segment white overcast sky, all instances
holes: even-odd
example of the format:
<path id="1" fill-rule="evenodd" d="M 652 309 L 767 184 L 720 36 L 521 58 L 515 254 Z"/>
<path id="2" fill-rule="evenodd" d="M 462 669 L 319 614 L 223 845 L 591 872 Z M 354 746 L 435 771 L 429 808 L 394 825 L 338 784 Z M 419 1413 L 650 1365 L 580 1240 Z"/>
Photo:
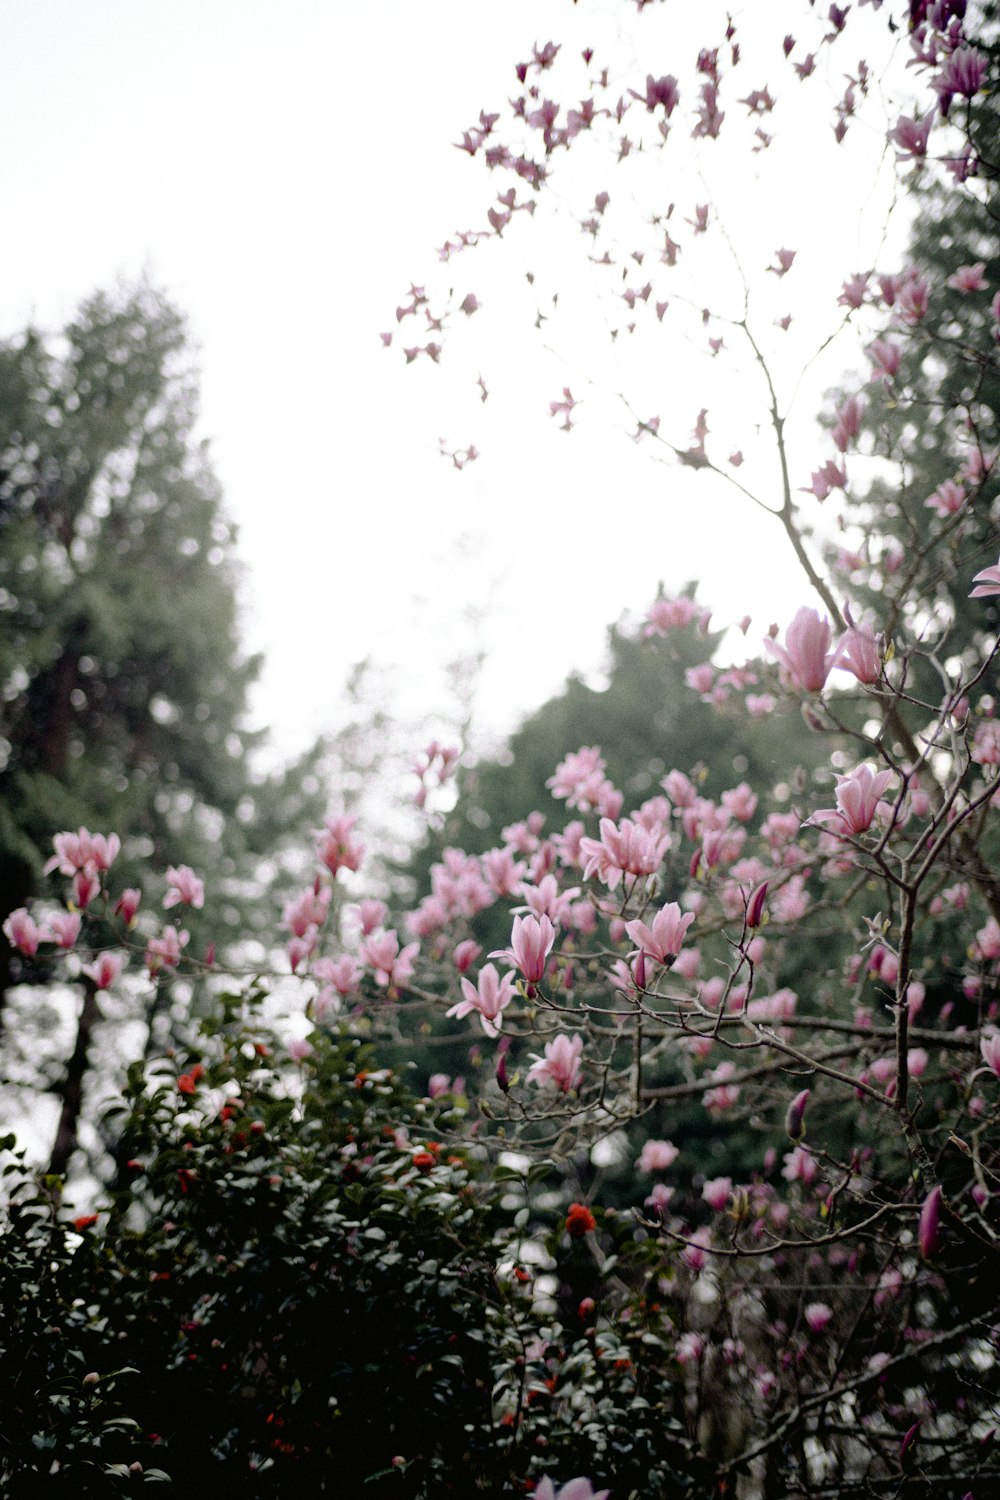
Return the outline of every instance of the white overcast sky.
<path id="1" fill-rule="evenodd" d="M 668 3 L 657 16 L 615 0 L 257 0 L 0 0 L 0 111 L 4 228 L 0 241 L 0 333 L 11 333 L 30 318 L 56 328 L 91 289 L 145 272 L 188 313 L 202 368 L 203 416 L 247 568 L 246 639 L 269 663 L 255 709 L 287 752 L 336 722 L 339 689 L 351 664 L 369 654 L 398 667 L 410 710 L 432 713 L 443 703 L 442 663 L 467 648 L 488 653 L 476 710 L 484 729 L 508 728 L 573 670 L 598 671 L 606 626 L 626 609 L 641 614 L 662 578 L 671 589 L 698 575 L 721 623 L 751 613 L 762 631 L 807 599 L 777 538 L 693 474 L 655 465 L 619 433 L 609 415 L 567 437 L 547 417 L 547 403 L 567 383 L 596 410 L 601 385 L 614 389 L 606 343 L 575 347 L 549 363 L 503 301 L 522 297 L 530 250 L 514 245 L 508 261 L 454 262 L 454 278 L 483 298 L 482 334 L 473 320 L 463 355 L 409 370 L 379 343 L 410 281 L 440 275 L 435 250 L 454 231 L 482 224 L 496 186 L 452 144 L 479 113 L 515 93 L 514 65 L 539 41 L 632 47 L 638 85 L 719 36 L 723 5 Z M 799 278 L 786 297 L 804 327 L 827 333 L 841 277 L 875 259 L 887 202 L 877 167 L 885 137 L 857 130 L 832 168 L 810 153 L 755 161 L 716 190 L 729 195 L 730 228 L 755 273 L 780 244 L 800 249 Z M 681 437 L 705 404 L 719 430 L 739 417 L 739 386 L 713 400 L 694 387 L 686 350 L 666 333 L 649 366 L 665 422 L 682 399 Z M 744 46 L 767 42 L 768 71 L 742 81 L 792 91 L 779 63 L 781 34 L 810 12 L 802 0 L 756 0 L 741 7 Z M 438 454 L 438 437 L 482 447 L 482 460 L 457 474 Z M 860 358 L 849 340 L 827 365 L 826 384 Z M 818 452 L 806 424 L 800 441 L 801 483 Z M 493 394 L 481 408 L 471 387 L 480 364 Z M 851 41 L 832 69 L 856 62 L 860 44 Z M 885 25 L 866 9 L 863 25 L 884 38 Z M 476 636 L 465 618 L 470 606 L 483 612 Z M 767 198 L 755 172 L 775 177 Z"/>

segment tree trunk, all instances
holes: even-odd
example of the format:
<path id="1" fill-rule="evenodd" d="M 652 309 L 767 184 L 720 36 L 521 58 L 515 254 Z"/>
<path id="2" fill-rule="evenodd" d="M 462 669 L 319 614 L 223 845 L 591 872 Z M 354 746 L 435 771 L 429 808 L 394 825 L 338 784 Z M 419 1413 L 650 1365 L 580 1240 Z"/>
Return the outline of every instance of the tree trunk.
<path id="1" fill-rule="evenodd" d="M 65 1077 L 59 1090 L 62 1100 L 62 1107 L 48 1173 L 64 1177 L 70 1160 L 78 1141 L 78 1129 L 82 1106 L 84 1080 L 88 1069 L 89 1053 L 94 1025 L 100 1017 L 96 988 L 92 981 L 85 980 L 84 1000 L 79 1020 L 74 1050 L 68 1064 Z"/>

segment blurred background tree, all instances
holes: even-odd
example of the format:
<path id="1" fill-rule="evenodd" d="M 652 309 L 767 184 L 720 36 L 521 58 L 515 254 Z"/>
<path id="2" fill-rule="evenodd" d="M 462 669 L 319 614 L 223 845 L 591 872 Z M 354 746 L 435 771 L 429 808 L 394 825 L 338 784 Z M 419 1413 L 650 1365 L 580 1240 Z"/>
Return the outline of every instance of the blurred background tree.
<path id="1" fill-rule="evenodd" d="M 255 762 L 264 734 L 248 726 L 248 697 L 261 663 L 241 647 L 235 537 L 205 443 L 196 436 L 198 385 L 184 319 L 161 292 L 143 283 L 88 297 L 64 331 L 53 338 L 32 327 L 0 344 L 0 909 L 4 915 L 47 888 L 42 872 L 56 831 L 81 827 L 121 834 L 124 847 L 115 868 L 116 887 L 139 883 L 137 869 L 185 863 L 197 868 L 209 891 L 204 913 L 185 908 L 191 953 L 263 930 L 273 930 L 284 848 L 304 842 L 323 811 L 322 745 L 313 746 L 289 768 L 265 775 Z M 10 1025 L 4 1054 L 6 1078 L 57 1090 L 68 1048 L 59 1000 L 38 995 Z M 0 935 L 0 1007 L 28 970 Z M 88 915 L 82 945 L 106 941 Z M 163 992 L 144 1017 L 147 1024 L 170 1000 Z"/>

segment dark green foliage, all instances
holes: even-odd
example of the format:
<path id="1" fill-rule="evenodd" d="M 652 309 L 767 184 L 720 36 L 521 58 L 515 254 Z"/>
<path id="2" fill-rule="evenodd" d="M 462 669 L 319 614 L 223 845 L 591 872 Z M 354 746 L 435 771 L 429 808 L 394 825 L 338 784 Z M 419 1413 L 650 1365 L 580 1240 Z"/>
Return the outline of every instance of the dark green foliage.
<path id="1" fill-rule="evenodd" d="M 260 666 L 240 649 L 233 529 L 226 518 L 206 445 L 196 440 L 197 393 L 184 319 L 160 294 L 143 286 L 91 297 L 58 339 L 30 329 L 0 345 L 0 819 L 0 911 L 5 915 L 37 890 L 54 832 L 80 826 L 121 833 L 126 845 L 119 869 L 127 876 L 133 858 L 196 865 L 209 880 L 231 877 L 246 850 L 273 850 L 288 830 L 288 796 L 309 769 L 309 756 L 292 779 L 255 780 L 247 756 L 260 737 L 246 727 L 247 694 Z M 0 993 L 22 967 L 0 938 Z M 216 909 L 212 937 L 221 942 L 227 912 Z M 229 932 L 237 931 L 240 901 L 230 900 Z M 315 818 L 297 791 L 294 812 Z"/>

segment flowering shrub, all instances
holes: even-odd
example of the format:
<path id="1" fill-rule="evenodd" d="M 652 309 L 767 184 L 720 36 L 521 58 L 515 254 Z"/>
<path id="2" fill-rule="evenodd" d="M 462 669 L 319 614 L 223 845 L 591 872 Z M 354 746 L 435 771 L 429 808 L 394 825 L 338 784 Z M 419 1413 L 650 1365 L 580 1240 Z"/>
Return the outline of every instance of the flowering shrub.
<path id="1" fill-rule="evenodd" d="M 979 213 L 975 241 L 992 251 L 936 280 L 922 264 L 846 274 L 836 305 L 864 331 L 867 375 L 823 416 L 834 450 L 796 487 L 777 363 L 750 314 L 696 313 L 714 356 L 738 338 L 761 385 L 779 481 L 756 491 L 741 448 L 718 449 L 703 408 L 685 440 L 655 414 L 633 432 L 763 508 L 802 567 L 803 601 L 788 623 L 750 634 L 744 663 L 688 667 L 688 690 L 723 715 L 803 721 L 830 753 L 813 774 L 783 764 L 773 785 L 711 780 L 695 765 L 635 766 L 642 794 L 612 781 L 599 745 L 567 746 L 547 785 L 571 816 L 557 829 L 530 807 L 481 855 L 441 842 L 426 894 L 406 912 L 364 893 L 365 843 L 351 816 L 333 812 L 315 836 L 315 875 L 283 912 L 281 969 L 311 1030 L 285 1043 L 256 1021 L 256 988 L 219 997 L 190 1053 L 132 1068 L 121 1130 L 119 1181 L 79 1233 L 100 1241 L 116 1345 L 144 1375 L 132 1403 L 176 1478 L 195 1485 L 209 1459 L 232 1491 L 412 1493 L 660 1494 L 989 1496 L 1000 1479 L 994 1452 L 1000 1163 L 1000 734 L 996 712 L 998 370 L 1000 257 Z M 461 147 L 516 180 L 487 212 L 488 229 L 446 247 L 446 259 L 532 215 L 562 154 L 592 144 L 652 160 L 684 126 L 693 142 L 717 142 L 740 46 L 730 20 L 723 41 L 699 53 L 692 81 L 649 73 L 613 89 L 609 69 L 560 125 L 557 45 L 535 46 L 509 119 L 484 113 Z M 192 959 L 174 906 L 211 909 L 214 894 L 183 864 L 139 892 L 113 886 L 119 837 L 58 833 L 51 868 L 65 902 L 9 914 L 3 930 L 25 958 L 59 963 L 84 996 L 67 1102 L 107 992 L 143 971 L 150 987 L 212 967 Z M 909 7 L 917 99 L 885 131 L 903 173 L 930 170 L 933 149 L 974 212 L 995 209 L 996 48 L 988 19 L 947 0 Z M 422 1099 L 360 1052 L 362 1035 L 426 1057 L 427 1038 L 463 1039 L 474 1083 L 429 1073 Z M 683 231 L 663 212 L 630 263 L 664 268 L 621 291 L 629 318 L 663 321 Z M 649 652 L 709 639 L 707 610 L 688 597 L 653 601 L 641 633 Z M 415 799 L 440 834 L 436 792 L 461 772 L 461 753 L 435 741 L 415 760 Z M 831 6 L 810 53 L 789 34 L 780 50 L 803 85 L 844 32 L 849 10 Z M 835 142 L 875 108 L 871 69 L 859 63 L 833 113 Z M 440 364 L 449 315 L 416 286 L 398 319 L 427 317 L 436 338 L 404 352 Z M 769 149 L 770 89 L 739 98 L 755 154 Z M 601 188 L 581 226 L 610 267 L 610 194 Z M 764 272 L 782 287 L 801 261 L 782 245 Z M 835 538 L 814 542 L 818 505 L 841 505 Z M 712 204 L 691 204 L 689 243 L 713 228 Z M 549 410 L 572 430 L 580 403 L 567 388 Z M 66 1106 L 62 1158 L 71 1161 L 77 1115 Z M 922 445 L 948 473 L 923 474 Z M 490 951 L 486 931 L 498 924 L 510 940 Z"/>

